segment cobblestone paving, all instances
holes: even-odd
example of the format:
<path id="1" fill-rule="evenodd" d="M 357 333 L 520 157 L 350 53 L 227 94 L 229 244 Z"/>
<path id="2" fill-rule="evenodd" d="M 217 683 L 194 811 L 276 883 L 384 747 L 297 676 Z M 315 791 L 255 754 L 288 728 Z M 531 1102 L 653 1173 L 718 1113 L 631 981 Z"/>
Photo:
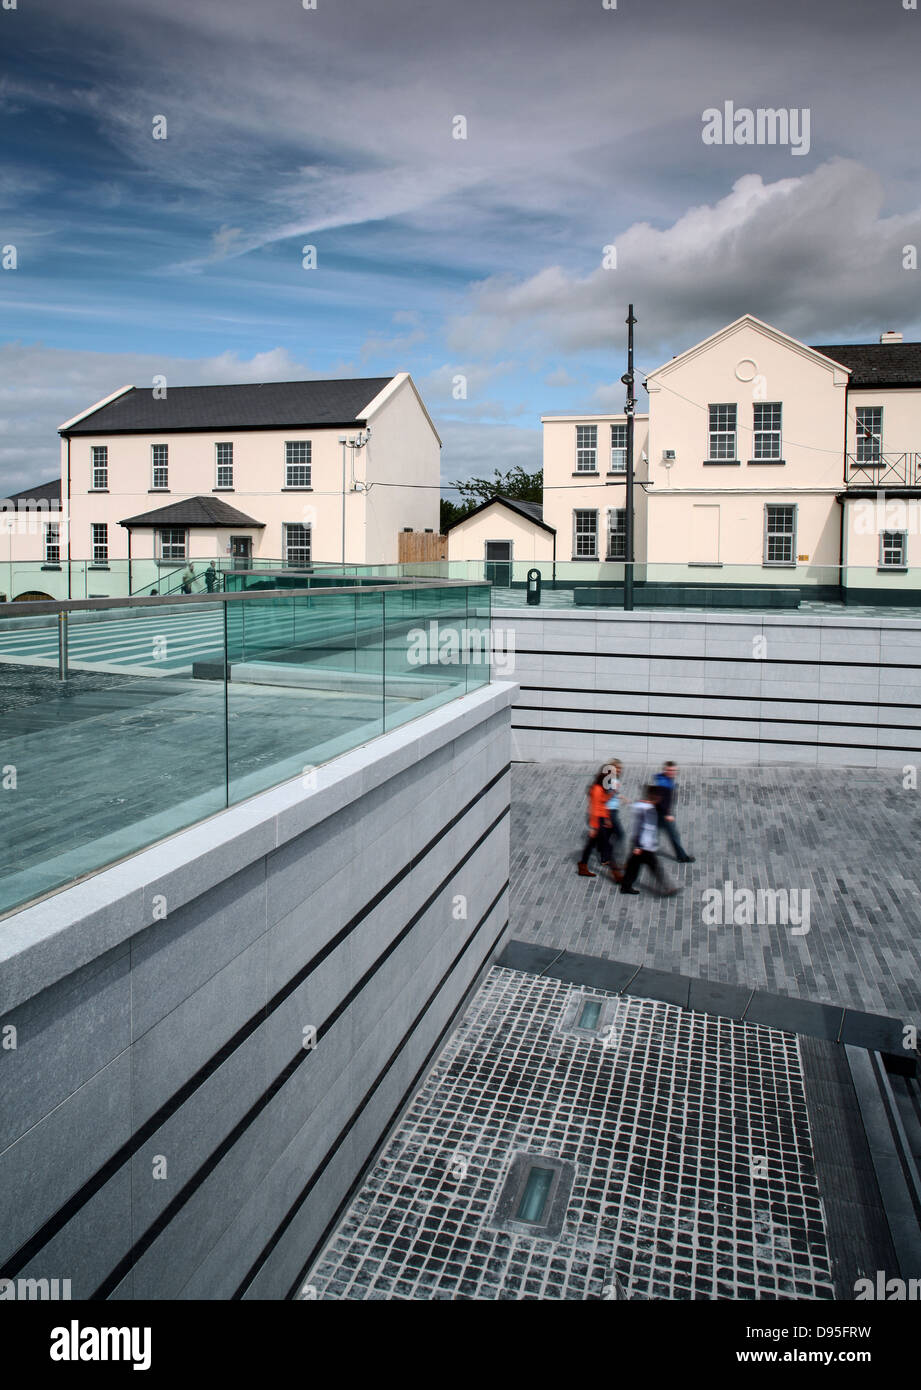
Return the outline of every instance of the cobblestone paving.
<path id="1" fill-rule="evenodd" d="M 612 1020 L 596 1035 L 565 1030 L 579 990 L 557 981 L 494 967 L 306 1283 L 319 1299 L 598 1299 L 620 1297 L 666 1299 L 834 1299 L 822 1207 L 816 1181 L 796 1037 L 767 1028 L 694 1013 L 663 1003 L 590 992 L 605 1004 Z M 576 1171 L 561 1230 L 552 1240 L 517 1220 L 496 1228 L 496 1206 L 514 1155 L 522 1153 L 569 1162 Z"/>
<path id="2" fill-rule="evenodd" d="M 669 847 L 661 853 L 665 871 L 682 890 L 670 899 L 655 896 L 641 870 L 639 897 L 623 897 L 608 879 L 578 877 L 575 864 L 585 836 L 585 788 L 596 769 L 565 764 L 515 765 L 512 778 L 511 935 L 520 939 L 704 978 L 921 1022 L 921 790 L 903 790 L 901 769 L 805 769 L 789 767 L 688 767 L 681 770 L 677 820 L 684 847 L 698 862 L 676 866 Z M 706 921 L 704 891 L 716 888 L 724 899 L 727 881 L 736 890 L 786 890 L 792 908 L 809 891 L 809 931 L 802 934 L 778 922 L 751 925 Z M 656 768 L 627 767 L 624 788 L 630 797 Z"/>

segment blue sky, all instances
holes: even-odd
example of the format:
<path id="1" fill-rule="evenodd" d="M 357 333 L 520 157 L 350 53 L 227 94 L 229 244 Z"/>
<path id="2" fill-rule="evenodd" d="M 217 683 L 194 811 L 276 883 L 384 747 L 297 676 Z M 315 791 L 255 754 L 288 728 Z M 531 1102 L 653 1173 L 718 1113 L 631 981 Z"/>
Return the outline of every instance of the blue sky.
<path id="1" fill-rule="evenodd" d="M 0 245 L 16 245 L 18 268 L 0 272 L 0 480 L 7 491 L 53 476 L 57 466 L 56 425 L 109 391 L 165 373 L 170 384 L 412 372 L 442 434 L 444 479 L 539 462 L 542 411 L 621 409 L 625 304 L 636 301 L 639 367 L 646 370 L 747 310 L 808 341 L 872 341 L 887 327 L 921 338 L 921 273 L 902 269 L 902 246 L 921 243 L 921 16 L 896 0 L 776 0 L 623 0 L 611 11 L 596 0 L 437 1 L 319 0 L 314 11 L 292 0 L 177 0 L 62 3 L 22 0 L 0 14 L 0 117 L 5 155 L 0 174 Z M 812 147 L 802 157 L 780 147 L 704 146 L 701 112 L 730 98 L 739 106 L 809 109 Z M 303 245 L 317 246 L 317 270 L 302 269 Z M 602 270 L 603 247 L 617 245 L 617 270 Z M 454 116 L 467 118 L 467 140 L 452 139 Z M 167 139 L 153 140 L 154 117 L 167 117 Z M 452 398 L 455 376 L 467 378 L 466 400 Z"/>

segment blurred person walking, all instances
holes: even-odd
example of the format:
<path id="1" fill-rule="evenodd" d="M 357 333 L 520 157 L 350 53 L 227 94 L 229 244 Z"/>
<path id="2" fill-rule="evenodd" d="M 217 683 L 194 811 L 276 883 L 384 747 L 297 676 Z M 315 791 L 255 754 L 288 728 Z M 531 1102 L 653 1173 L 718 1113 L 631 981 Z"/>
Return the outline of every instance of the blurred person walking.
<path id="1" fill-rule="evenodd" d="M 677 790 L 676 782 L 678 769 L 674 761 L 666 761 L 661 772 L 654 777 L 653 784 L 660 790 L 660 797 L 657 807 L 659 825 L 665 832 L 672 844 L 677 862 L 682 863 L 695 862 L 695 856 L 689 855 L 683 847 L 677 829 L 674 812 Z"/>
<path id="2" fill-rule="evenodd" d="M 657 811 L 660 800 L 660 792 L 657 786 L 650 784 L 645 789 L 644 796 L 633 804 L 634 818 L 633 842 L 625 866 L 624 876 L 620 891 L 629 895 L 637 895 L 638 891 L 634 886 L 641 867 L 645 864 L 658 884 L 662 896 L 672 896 L 678 891 L 677 887 L 669 885 L 659 862 L 658 853 L 659 824 Z"/>
<path id="3" fill-rule="evenodd" d="M 610 822 L 607 806 L 608 798 L 610 794 L 606 786 L 607 768 L 602 768 L 588 788 L 588 835 L 578 863 L 578 875 L 583 876 L 596 876 L 588 867 L 588 861 L 593 849 L 597 852 L 603 868 L 608 869 L 610 858 Z"/>

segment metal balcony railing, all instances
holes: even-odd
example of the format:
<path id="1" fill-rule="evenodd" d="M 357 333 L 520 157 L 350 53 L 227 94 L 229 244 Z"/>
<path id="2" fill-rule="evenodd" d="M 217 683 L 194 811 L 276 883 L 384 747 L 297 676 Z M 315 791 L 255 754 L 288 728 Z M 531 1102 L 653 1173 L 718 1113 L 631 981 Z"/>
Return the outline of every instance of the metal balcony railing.
<path id="1" fill-rule="evenodd" d="M 904 452 L 900 453 L 882 453 L 875 459 L 859 459 L 855 454 L 847 454 L 846 459 L 847 468 L 846 479 L 847 487 L 921 486 L 921 452 Z"/>

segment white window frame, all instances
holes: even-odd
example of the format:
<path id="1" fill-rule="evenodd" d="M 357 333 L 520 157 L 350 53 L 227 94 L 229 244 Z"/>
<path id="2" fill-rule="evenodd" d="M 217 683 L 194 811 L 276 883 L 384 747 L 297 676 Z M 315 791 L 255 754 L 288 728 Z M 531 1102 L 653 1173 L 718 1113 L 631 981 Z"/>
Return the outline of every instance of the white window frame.
<path id="1" fill-rule="evenodd" d="M 759 402 L 753 404 L 753 439 L 752 462 L 779 462 L 783 460 L 782 439 L 782 401 Z M 759 427 L 759 412 L 772 411 L 770 427 L 765 425 L 763 415 Z"/>
<path id="2" fill-rule="evenodd" d="M 108 564 L 108 523 L 91 523 L 91 529 L 93 560 L 93 565 L 101 565 Z"/>
<path id="3" fill-rule="evenodd" d="M 312 489 L 312 440 L 297 440 L 295 441 L 285 441 L 285 489 Z M 292 460 L 290 455 L 293 450 L 306 452 L 306 458 Z"/>
<path id="4" fill-rule="evenodd" d="M 607 548 L 606 557 L 607 561 L 626 562 L 627 535 L 626 528 L 626 508 L 609 508 L 607 520 Z M 615 554 L 613 543 L 615 537 L 622 542 L 622 553 Z"/>
<path id="5" fill-rule="evenodd" d="M 857 464 L 863 466 L 882 463 L 883 406 L 858 406 L 855 413 L 856 441 L 855 456 Z M 866 415 L 870 415 L 874 426 L 878 423 L 878 429 L 873 429 L 867 434 L 865 420 Z"/>
<path id="6" fill-rule="evenodd" d="M 215 446 L 215 488 L 220 489 L 234 489 L 234 471 L 233 442 L 217 442 Z M 229 462 L 226 458 L 221 460 L 221 450 L 229 450 Z"/>
<path id="7" fill-rule="evenodd" d="M 766 504 L 764 506 L 764 523 L 763 566 L 774 568 L 795 568 L 797 560 L 797 539 L 798 511 L 797 504 Z M 789 538 L 790 559 L 769 558 L 770 541 Z M 771 524 L 772 514 L 780 511 L 792 514 L 792 529 L 774 529 Z"/>
<path id="8" fill-rule="evenodd" d="M 611 450 L 610 473 L 625 473 L 627 468 L 627 425 L 623 423 L 611 424 Z M 623 444 L 614 445 L 615 431 L 618 431 L 618 438 L 623 437 Z M 621 437 L 620 431 L 624 431 Z"/>
<path id="9" fill-rule="evenodd" d="M 576 425 L 576 465 L 575 472 L 580 473 L 597 473 L 597 425 Z"/>
<path id="10" fill-rule="evenodd" d="M 707 460 L 713 462 L 738 462 L 737 436 L 738 432 L 738 403 L 731 403 L 711 403 L 708 407 L 708 447 Z M 731 429 L 728 423 L 731 417 L 732 423 Z M 718 412 L 727 412 L 724 417 Z"/>
<path id="11" fill-rule="evenodd" d="M 312 523 L 283 523 L 283 532 L 284 562 L 286 567 L 301 568 L 309 566 L 312 562 Z M 306 546 L 303 541 L 293 545 L 289 537 L 291 532 L 299 532 L 306 533 Z M 291 556 L 292 550 L 303 550 L 306 549 L 306 559 L 292 561 Z"/>
<path id="12" fill-rule="evenodd" d="M 583 559 L 598 560 L 598 509 L 573 509 L 573 559 Z M 580 539 L 584 539 L 590 535 L 591 537 L 592 549 L 591 553 L 580 552 L 579 545 Z M 580 529 L 579 518 L 588 517 L 593 518 L 593 529 Z"/>
<path id="13" fill-rule="evenodd" d="M 108 490 L 108 446 L 91 446 L 92 491 L 103 491 Z"/>
<path id="14" fill-rule="evenodd" d="M 157 528 L 157 543 L 156 547 L 158 560 L 168 563 L 185 563 L 189 558 L 189 534 L 187 529 L 180 526 L 165 526 Z M 182 537 L 181 551 L 174 541 L 164 544 L 164 536 L 165 532 L 173 532 L 180 533 Z"/>
<path id="15" fill-rule="evenodd" d="M 878 568 L 883 569 L 889 569 L 900 570 L 907 569 L 907 532 L 901 531 L 885 530 L 880 533 L 880 538 Z M 887 553 L 891 553 L 892 538 L 898 538 L 899 559 L 887 558 Z"/>
<path id="16" fill-rule="evenodd" d="M 169 491 L 169 463 L 168 444 L 151 444 L 151 487 L 153 491 Z M 163 453 L 163 460 L 158 462 L 158 453 L 161 449 Z M 158 477 L 162 477 L 162 481 L 158 481 Z"/>
<path id="17" fill-rule="evenodd" d="M 44 527 L 44 539 L 43 543 L 44 565 L 60 565 L 60 522 L 45 522 Z"/>

